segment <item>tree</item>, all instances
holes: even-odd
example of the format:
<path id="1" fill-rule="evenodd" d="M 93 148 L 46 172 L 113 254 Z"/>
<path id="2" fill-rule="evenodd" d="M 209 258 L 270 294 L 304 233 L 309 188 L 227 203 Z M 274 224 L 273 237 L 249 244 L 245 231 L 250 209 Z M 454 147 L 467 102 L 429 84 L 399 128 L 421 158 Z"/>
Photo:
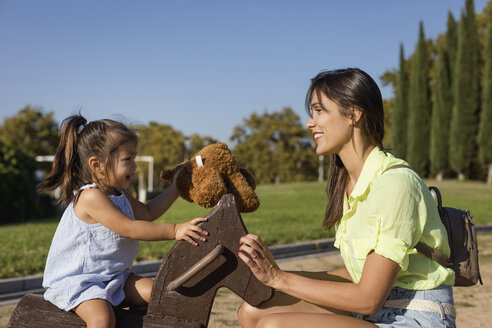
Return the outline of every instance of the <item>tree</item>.
<path id="1" fill-rule="evenodd" d="M 55 153 L 59 140 L 59 134 L 58 123 L 53 119 L 54 112 L 43 113 L 43 109 L 27 106 L 17 112 L 15 116 L 5 119 L 0 129 L 0 136 L 7 140 L 12 144 L 24 149 L 30 156 L 43 155 L 50 155 Z"/>
<path id="2" fill-rule="evenodd" d="M 453 91 L 453 79 L 455 76 L 456 60 L 457 56 L 458 42 L 458 25 L 453 16 L 449 10 L 448 14 L 447 29 L 445 37 L 446 47 L 446 51 L 448 59 L 450 74 L 449 72 L 450 87 Z"/>
<path id="3" fill-rule="evenodd" d="M 423 23 L 420 21 L 419 34 L 419 38 L 412 68 L 412 72 L 410 80 L 408 125 L 407 136 L 407 159 L 410 165 L 420 174 L 424 177 L 428 175 L 429 169 L 429 151 L 431 107 L 429 80 L 429 73 L 427 47 L 424 35 Z"/>
<path id="4" fill-rule="evenodd" d="M 159 184 L 158 190 L 164 187 L 163 183 L 159 180 L 160 171 L 164 169 L 173 168 L 179 163 L 184 160 L 185 152 L 185 140 L 183 135 L 180 131 L 174 130 L 171 126 L 157 123 L 158 122 L 149 122 L 149 126 L 137 126 L 135 128 L 139 136 L 139 145 L 138 154 L 144 156 L 154 156 L 154 173 L 153 182 Z M 139 169 L 147 175 L 147 165 L 139 165 Z"/>
<path id="5" fill-rule="evenodd" d="M 450 133 L 450 152 L 449 156 L 451 168 L 458 172 L 458 178 L 463 181 L 470 173 L 473 161 L 476 159 L 477 151 L 477 142 L 478 118 L 480 107 L 480 53 L 477 30 L 475 22 L 475 14 L 472 0 L 466 0 L 466 16 L 463 12 L 458 31 L 458 49 L 456 62 L 455 75 L 453 83 L 454 89 L 454 102 Z"/>
<path id="6" fill-rule="evenodd" d="M 383 86 L 386 86 L 391 85 L 395 90 L 396 88 L 398 76 L 398 71 L 395 69 L 391 69 L 393 70 L 383 72 L 383 74 L 379 77 Z"/>
<path id="7" fill-rule="evenodd" d="M 27 153 L 24 149 L 17 147 L 3 138 L 0 138 L 0 223 L 15 222 L 24 221 L 32 217 L 35 213 L 35 193 L 36 191 L 35 164 L 34 158 Z"/>
<path id="8" fill-rule="evenodd" d="M 483 99 L 481 117 L 480 121 L 478 141 L 479 143 L 479 155 L 482 162 L 484 164 L 488 167 L 487 183 L 492 185 L 492 140 L 491 136 L 492 126 L 492 5 L 488 10 L 488 26 L 485 47 L 485 60 L 483 76 Z"/>
<path id="9" fill-rule="evenodd" d="M 395 94 L 395 102 L 392 114 L 391 125 L 391 148 L 395 155 L 400 158 L 406 158 L 407 149 L 407 126 L 408 104 L 408 75 L 405 66 L 404 49 L 402 43 L 400 46 L 400 61 Z"/>
<path id="10" fill-rule="evenodd" d="M 444 48 L 443 41 L 438 42 L 438 54 L 434 72 L 433 104 L 431 124 L 430 158 L 431 164 L 431 173 L 436 175 L 436 180 L 442 180 L 444 174 L 448 168 L 449 140 L 449 131 L 452 109 L 452 91 L 451 87 L 449 57 Z"/>
<path id="11" fill-rule="evenodd" d="M 185 157 L 189 157 L 194 155 L 204 147 L 210 144 L 217 143 L 218 141 L 210 136 L 200 136 L 200 135 L 196 133 L 192 133 L 192 134 L 185 138 L 188 145 L 186 150 L 187 154 L 186 153 Z"/>
<path id="12" fill-rule="evenodd" d="M 384 119 L 384 128 L 385 132 L 383 140 L 383 146 L 387 145 L 391 140 L 392 136 L 392 131 L 391 127 L 395 104 L 395 97 L 387 99 L 383 99 Z"/>
<path id="13" fill-rule="evenodd" d="M 233 153 L 240 166 L 250 170 L 259 183 L 300 181 L 308 179 L 317 179 L 318 158 L 312 150 L 311 145 L 312 140 L 307 130 L 299 121 L 299 116 L 289 108 L 285 108 L 278 112 L 258 114 L 254 113 L 248 118 L 243 120 L 244 124 L 235 127 L 231 139 L 235 144 Z"/>

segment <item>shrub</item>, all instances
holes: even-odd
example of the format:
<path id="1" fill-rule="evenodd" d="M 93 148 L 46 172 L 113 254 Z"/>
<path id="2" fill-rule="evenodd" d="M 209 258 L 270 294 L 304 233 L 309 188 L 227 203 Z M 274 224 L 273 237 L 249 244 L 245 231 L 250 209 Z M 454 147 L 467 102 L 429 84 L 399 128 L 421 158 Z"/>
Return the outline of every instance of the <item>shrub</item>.
<path id="1" fill-rule="evenodd" d="M 36 164 L 34 159 L 21 149 L 0 138 L 0 223 L 15 222 L 22 222 L 34 216 L 36 211 L 36 182 L 35 174 Z"/>

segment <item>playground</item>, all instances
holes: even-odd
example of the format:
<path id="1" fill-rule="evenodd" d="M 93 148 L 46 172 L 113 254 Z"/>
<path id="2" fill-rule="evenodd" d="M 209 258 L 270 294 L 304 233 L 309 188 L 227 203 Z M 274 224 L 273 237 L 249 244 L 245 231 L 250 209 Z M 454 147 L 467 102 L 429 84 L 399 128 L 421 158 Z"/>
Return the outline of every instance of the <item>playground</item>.
<path id="1" fill-rule="evenodd" d="M 492 234 L 489 232 L 480 232 L 478 236 L 480 251 L 480 267 L 484 285 L 478 285 L 471 287 L 454 287 L 455 304 L 457 311 L 457 326 L 462 327 L 477 328 L 487 326 L 488 322 L 489 301 L 492 296 Z M 210 328 L 238 327 L 236 311 L 241 303 L 241 299 L 229 290 L 222 288 L 218 292 L 215 298 L 211 313 L 209 324 Z M 299 271 L 321 271 L 339 267 L 343 265 L 341 258 L 337 252 L 318 255 L 311 255 L 295 258 L 286 259 L 279 262 L 280 267 L 286 270 Z M 16 305 L 16 304 L 0 306 L 0 328 L 7 327 L 10 316 Z"/>

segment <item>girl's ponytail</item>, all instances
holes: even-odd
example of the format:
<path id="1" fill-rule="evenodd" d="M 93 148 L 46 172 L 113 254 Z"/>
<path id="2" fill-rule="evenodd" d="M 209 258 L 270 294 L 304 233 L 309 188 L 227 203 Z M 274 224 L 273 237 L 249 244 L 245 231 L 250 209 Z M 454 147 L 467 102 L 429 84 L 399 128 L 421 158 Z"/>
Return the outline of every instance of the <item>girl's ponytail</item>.
<path id="1" fill-rule="evenodd" d="M 72 201 L 73 197 L 73 191 L 83 184 L 83 178 L 81 175 L 81 165 L 78 150 L 79 129 L 88 122 L 82 115 L 75 115 L 67 118 L 62 122 L 61 137 L 53 162 L 52 169 L 46 179 L 40 184 L 39 188 L 41 191 L 46 190 L 53 190 L 60 186 L 61 192 L 59 202 L 66 205 Z"/>

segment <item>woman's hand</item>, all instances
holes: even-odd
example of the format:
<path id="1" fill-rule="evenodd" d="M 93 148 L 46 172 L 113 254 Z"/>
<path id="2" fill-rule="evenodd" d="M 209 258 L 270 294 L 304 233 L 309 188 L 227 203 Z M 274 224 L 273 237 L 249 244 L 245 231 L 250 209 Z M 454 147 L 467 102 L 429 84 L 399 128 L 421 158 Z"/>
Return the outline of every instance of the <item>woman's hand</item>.
<path id="1" fill-rule="evenodd" d="M 240 244 L 238 256 L 247 264 L 253 273 L 258 279 L 259 281 L 268 286 L 275 288 L 279 281 L 282 271 L 276 263 L 272 254 L 268 248 L 263 242 L 259 236 L 250 234 L 244 236 L 239 240 Z"/>
<path id="2" fill-rule="evenodd" d="M 201 222 L 207 221 L 207 218 L 196 218 L 188 222 L 177 224 L 175 226 L 175 230 L 174 235 L 176 240 L 184 240 L 190 243 L 195 246 L 199 246 L 195 240 L 206 241 L 206 238 L 202 235 L 208 235 L 208 232 L 196 225 Z"/>

